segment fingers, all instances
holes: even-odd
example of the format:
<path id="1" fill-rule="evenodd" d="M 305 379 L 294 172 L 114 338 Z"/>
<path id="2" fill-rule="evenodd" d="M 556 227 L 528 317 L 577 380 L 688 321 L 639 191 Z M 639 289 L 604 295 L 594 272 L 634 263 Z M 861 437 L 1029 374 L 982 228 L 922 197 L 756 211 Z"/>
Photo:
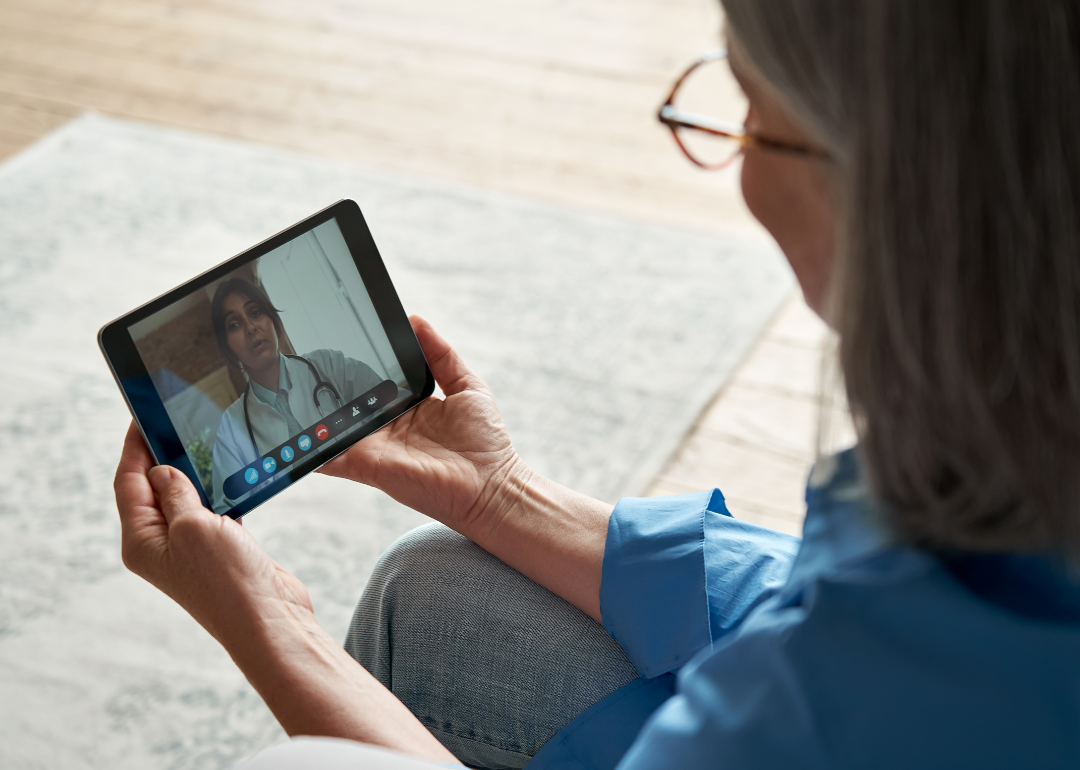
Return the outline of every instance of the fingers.
<path id="1" fill-rule="evenodd" d="M 133 517 L 138 518 L 139 514 L 155 507 L 155 498 L 146 476 L 147 472 L 153 465 L 153 461 L 137 428 L 132 421 L 127 433 L 121 458 L 114 479 L 114 490 L 122 524 L 126 527 L 130 524 Z"/>
<path id="2" fill-rule="evenodd" d="M 170 526 L 179 518 L 191 515 L 202 515 L 206 511 L 196 490 L 185 474 L 174 468 L 164 465 L 160 465 L 151 469 L 148 475 L 149 482 L 157 499 L 159 508 Z"/>
<path id="3" fill-rule="evenodd" d="M 427 320 L 417 315 L 412 315 L 410 320 L 435 379 L 444 394 L 448 397 L 468 389 L 487 389 L 483 380 L 470 369 L 452 347 L 431 325 Z"/>
<path id="4" fill-rule="evenodd" d="M 117 477 L 124 473 L 135 472 L 144 475 L 154 463 L 149 451 L 134 421 L 129 424 L 125 439 L 121 457 L 117 471 Z"/>

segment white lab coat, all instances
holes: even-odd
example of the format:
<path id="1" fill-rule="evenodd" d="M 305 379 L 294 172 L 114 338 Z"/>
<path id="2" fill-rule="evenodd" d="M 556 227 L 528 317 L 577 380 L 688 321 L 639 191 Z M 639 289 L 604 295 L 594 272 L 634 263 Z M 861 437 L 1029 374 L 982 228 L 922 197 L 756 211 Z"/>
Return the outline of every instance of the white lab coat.
<path id="1" fill-rule="evenodd" d="M 291 438 L 286 421 L 275 409 L 250 394 L 247 400 L 251 426 L 258 448 L 252 448 L 245 420 L 242 395 L 226 409 L 220 422 L 213 451 L 213 509 L 222 514 L 234 504 L 223 492 L 224 479 L 260 458 L 262 452 L 270 450 Z M 307 428 L 380 383 L 383 379 L 367 364 L 348 357 L 339 351 L 321 349 L 309 352 L 303 356 L 317 368 L 323 379 L 333 384 L 341 396 L 340 404 L 326 389 L 320 391 L 318 407 L 314 402 L 313 396 L 317 381 L 313 372 L 304 362 L 284 357 L 290 383 L 287 395 L 290 410 L 302 428 Z"/>

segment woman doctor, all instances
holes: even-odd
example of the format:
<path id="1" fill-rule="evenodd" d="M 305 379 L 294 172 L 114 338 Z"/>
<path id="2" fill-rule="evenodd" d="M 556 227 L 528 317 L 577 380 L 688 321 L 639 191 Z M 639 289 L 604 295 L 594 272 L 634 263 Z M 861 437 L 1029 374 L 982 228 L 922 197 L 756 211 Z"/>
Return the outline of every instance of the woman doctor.
<path id="1" fill-rule="evenodd" d="M 213 452 L 213 476 L 214 509 L 220 514 L 233 505 L 222 489 L 225 479 L 256 460 L 264 453 L 287 441 L 377 385 L 383 380 L 371 367 L 338 351 L 321 349 L 298 356 L 282 354 L 278 346 L 283 329 L 279 313 L 262 289 L 240 278 L 229 278 L 217 288 L 211 304 L 211 320 L 219 349 L 229 364 L 238 368 L 249 382 L 243 394 L 227 408 L 221 419 Z"/>

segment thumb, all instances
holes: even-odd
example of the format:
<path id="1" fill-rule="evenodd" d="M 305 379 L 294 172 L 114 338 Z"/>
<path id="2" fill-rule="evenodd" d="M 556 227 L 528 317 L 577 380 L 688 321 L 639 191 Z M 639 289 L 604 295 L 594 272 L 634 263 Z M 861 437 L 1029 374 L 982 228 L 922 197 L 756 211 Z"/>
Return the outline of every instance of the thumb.
<path id="1" fill-rule="evenodd" d="M 427 360 L 433 376 L 443 393 L 448 397 L 469 389 L 486 389 L 486 385 L 479 376 L 472 371 L 453 347 L 434 328 L 427 320 L 420 316 L 414 315 L 409 318 L 414 331 Z"/>
<path id="2" fill-rule="evenodd" d="M 176 519 L 186 515 L 198 514 L 204 509 L 200 498 L 191 482 L 184 473 L 167 465 L 159 465 L 149 469 L 148 479 L 157 499 L 159 507 L 169 524 L 173 524 Z"/>

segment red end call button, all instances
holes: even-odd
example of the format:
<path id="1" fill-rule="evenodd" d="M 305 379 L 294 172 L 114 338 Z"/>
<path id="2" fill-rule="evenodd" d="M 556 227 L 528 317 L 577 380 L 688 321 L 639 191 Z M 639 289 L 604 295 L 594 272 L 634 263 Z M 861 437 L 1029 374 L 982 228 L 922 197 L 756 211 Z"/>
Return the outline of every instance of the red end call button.
<path id="1" fill-rule="evenodd" d="M 315 435 L 318 440 L 323 441 L 327 439 L 329 432 L 327 427 L 323 424 L 319 424 L 315 430 Z"/>

